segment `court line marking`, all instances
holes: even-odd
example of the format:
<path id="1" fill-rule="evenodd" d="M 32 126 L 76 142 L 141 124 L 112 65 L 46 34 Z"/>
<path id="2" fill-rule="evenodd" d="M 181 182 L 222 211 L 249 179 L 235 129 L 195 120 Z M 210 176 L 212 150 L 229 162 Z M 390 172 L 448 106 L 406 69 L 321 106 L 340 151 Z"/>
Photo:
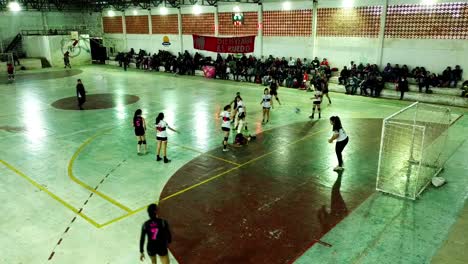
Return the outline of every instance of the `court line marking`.
<path id="1" fill-rule="evenodd" d="M 214 180 L 242 167 L 252 163 L 258 160 L 274 153 L 278 151 L 278 149 L 274 150 L 266 153 L 258 157 L 252 159 L 246 162 L 211 177 L 205 180 L 188 187 L 170 195 L 163 198 L 158 201 L 154 202 L 158 204 L 165 201 L 189 191 Z M 104 223 L 99 228 L 110 225 L 119 221 L 135 214 L 147 208 L 148 204 L 144 206 L 139 208 L 133 211 Z M 323 132 L 328 131 L 328 129 L 323 129 L 316 132 L 312 133 L 292 142 L 286 144 L 281 147 L 286 147 L 295 144 L 308 138 Z"/>
<path id="2" fill-rule="evenodd" d="M 0 160 L 0 164 L 1 163 L 7 168 L 12 171 L 19 176 L 23 178 L 40 190 L 44 192 L 52 198 L 70 210 L 84 219 L 97 228 L 100 228 L 101 225 L 83 213 L 82 214 L 81 209 L 77 209 L 56 195 L 43 186 L 38 183 L 31 178 L 26 175 L 22 172 L 17 169 L 12 165 L 3 160 Z"/>
<path id="3" fill-rule="evenodd" d="M 211 154 L 206 153 L 200 150 L 190 147 L 182 145 L 177 144 L 175 143 L 171 143 L 172 145 L 185 149 L 198 153 L 202 155 L 206 156 L 219 160 L 238 166 L 242 165 L 241 164 L 231 161 L 228 160 Z"/>
<path id="4" fill-rule="evenodd" d="M 80 146 L 75 152 L 70 160 L 68 164 L 68 175 L 71 180 L 79 185 L 84 188 L 99 196 L 105 200 L 127 212 L 132 212 L 132 210 L 128 207 L 118 202 L 112 198 L 96 190 L 84 182 L 80 180 L 74 175 L 73 170 L 73 166 L 75 161 L 79 155 L 87 145 L 91 143 L 94 139 L 108 132 L 114 128 L 109 128 L 111 129 L 106 129 L 92 136 L 85 141 Z"/>

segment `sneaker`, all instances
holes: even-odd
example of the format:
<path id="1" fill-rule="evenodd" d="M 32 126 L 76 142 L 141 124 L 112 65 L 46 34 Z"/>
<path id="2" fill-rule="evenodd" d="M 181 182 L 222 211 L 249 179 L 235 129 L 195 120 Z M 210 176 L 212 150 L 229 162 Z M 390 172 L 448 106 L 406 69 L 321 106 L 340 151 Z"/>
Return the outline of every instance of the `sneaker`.
<path id="1" fill-rule="evenodd" d="M 226 148 L 227 149 L 223 149 L 223 152 L 226 152 L 230 150 Z"/>
<path id="2" fill-rule="evenodd" d="M 162 159 L 162 157 L 161 159 L 158 155 L 156 158 L 156 161 L 161 161 Z"/>
<path id="3" fill-rule="evenodd" d="M 168 163 L 172 161 L 166 158 L 168 157 L 164 157 L 164 163 Z"/>
<path id="4" fill-rule="evenodd" d="M 308 117 L 311 119 L 314 119 L 314 115 L 312 115 Z"/>
<path id="5" fill-rule="evenodd" d="M 332 170 L 336 171 L 340 171 L 344 170 L 344 168 L 340 166 L 337 166 Z"/>

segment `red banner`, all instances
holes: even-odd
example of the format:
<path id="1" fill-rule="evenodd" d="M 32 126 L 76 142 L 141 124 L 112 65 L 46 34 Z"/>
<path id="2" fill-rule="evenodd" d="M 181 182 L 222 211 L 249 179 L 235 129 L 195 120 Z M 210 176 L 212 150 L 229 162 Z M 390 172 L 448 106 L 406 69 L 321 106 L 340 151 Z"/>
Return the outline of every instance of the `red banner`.
<path id="1" fill-rule="evenodd" d="M 194 49 L 210 51 L 220 53 L 250 53 L 254 52 L 255 40 L 255 36 L 237 37 L 229 37 L 225 38 L 221 37 L 215 37 L 207 36 L 193 35 Z"/>

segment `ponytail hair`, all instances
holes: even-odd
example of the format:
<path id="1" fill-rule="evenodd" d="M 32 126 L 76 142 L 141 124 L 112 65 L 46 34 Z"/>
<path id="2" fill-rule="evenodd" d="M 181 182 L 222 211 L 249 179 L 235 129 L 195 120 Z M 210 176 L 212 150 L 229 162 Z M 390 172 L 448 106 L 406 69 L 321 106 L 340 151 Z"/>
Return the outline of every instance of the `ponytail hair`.
<path id="1" fill-rule="evenodd" d="M 340 118 L 337 116 L 332 116 L 331 118 L 330 116 L 330 121 L 332 121 L 333 125 L 333 131 L 338 131 L 343 128 L 342 127 L 342 126 Z"/>
<path id="2" fill-rule="evenodd" d="M 157 123 L 155 123 L 156 125 L 159 124 L 160 121 L 164 119 L 164 115 L 161 111 L 156 118 L 155 122 Z"/>
<path id="3" fill-rule="evenodd" d="M 226 105 L 224 108 L 224 111 L 228 111 L 231 107 L 230 105 Z"/>
<path id="4" fill-rule="evenodd" d="M 142 110 L 141 109 L 137 109 L 134 114 L 133 121 L 133 123 L 135 123 L 138 116 L 142 114 Z"/>

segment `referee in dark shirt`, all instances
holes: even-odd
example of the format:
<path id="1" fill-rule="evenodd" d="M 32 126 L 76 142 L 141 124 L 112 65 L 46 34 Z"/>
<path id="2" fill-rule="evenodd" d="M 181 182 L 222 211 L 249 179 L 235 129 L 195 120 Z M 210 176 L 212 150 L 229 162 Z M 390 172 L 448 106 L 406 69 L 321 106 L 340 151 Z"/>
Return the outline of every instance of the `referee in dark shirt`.
<path id="1" fill-rule="evenodd" d="M 82 106 L 86 101 L 86 92 L 83 84 L 82 83 L 81 79 L 79 79 L 77 80 L 76 91 L 78 103 L 78 106 L 80 110 L 84 110 Z"/>

